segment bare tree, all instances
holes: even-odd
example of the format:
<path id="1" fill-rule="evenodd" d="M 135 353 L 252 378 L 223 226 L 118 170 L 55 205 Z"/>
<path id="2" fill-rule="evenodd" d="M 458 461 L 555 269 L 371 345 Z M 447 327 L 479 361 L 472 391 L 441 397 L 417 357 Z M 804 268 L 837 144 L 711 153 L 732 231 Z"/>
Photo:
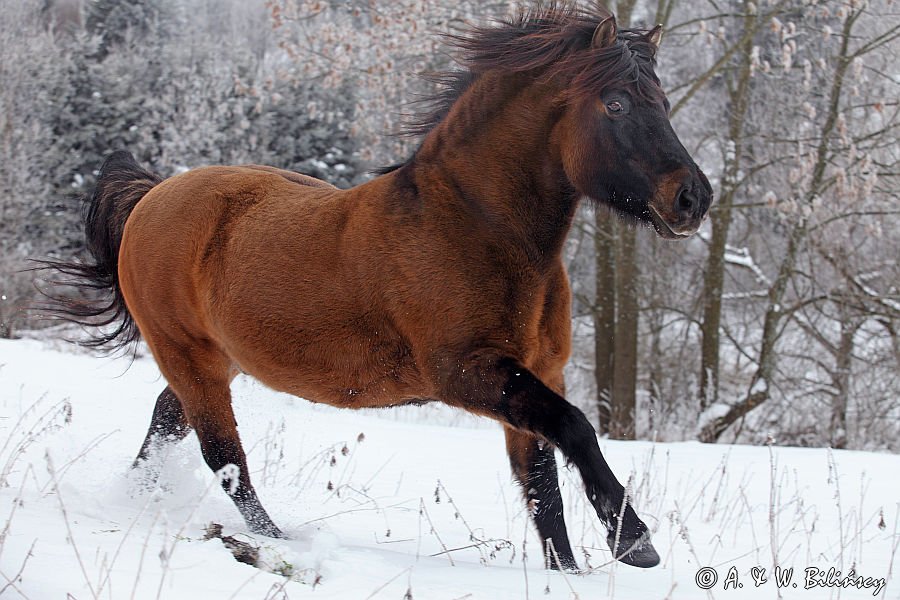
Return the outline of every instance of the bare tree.
<path id="1" fill-rule="evenodd" d="M 882 100 L 859 101 L 863 93 L 858 80 L 865 72 L 865 61 L 879 62 L 877 54 L 900 35 L 900 25 L 873 19 L 876 10 L 863 3 L 824 5 L 820 22 L 811 19 L 801 24 L 776 22 L 773 28 L 782 41 L 781 71 L 785 73 L 780 94 L 769 96 L 792 110 L 785 111 L 795 123 L 779 122 L 780 129 L 766 132 L 771 158 L 786 166 L 781 199 L 773 190 L 768 195 L 780 209 L 786 241 L 775 275 L 767 289 L 762 331 L 753 360 L 754 367 L 744 396 L 705 424 L 699 437 L 706 441 L 717 440 L 728 427 L 744 418 L 753 409 L 770 400 L 779 381 L 779 344 L 804 307 L 829 299 L 835 292 L 815 295 L 815 286 L 806 285 L 811 254 L 836 222 L 844 223 L 897 214 L 895 210 L 885 210 L 885 200 L 896 200 L 896 193 L 874 194 L 878 173 L 872 156 L 892 147 L 884 138 L 896 136 L 896 111 L 886 119 Z M 798 45 L 801 30 L 825 46 L 815 48 L 818 62 L 815 66 Z M 842 325 L 841 342 L 850 348 L 856 326 L 848 322 Z M 875 66 L 871 74 L 896 90 L 896 84 Z M 846 351 L 839 343 L 833 354 L 842 362 Z M 840 437 L 841 416 L 833 420 L 837 442 Z M 801 81 L 799 87 L 789 88 L 791 74 Z M 868 159 L 859 152 L 861 143 L 871 152 Z M 836 20 L 839 28 L 832 32 L 827 22 Z M 883 85 L 870 87 L 879 97 Z M 858 279 L 858 274 L 850 273 L 850 280 Z M 793 103 L 785 92 L 795 94 Z M 769 171 L 767 178 L 777 181 Z"/>

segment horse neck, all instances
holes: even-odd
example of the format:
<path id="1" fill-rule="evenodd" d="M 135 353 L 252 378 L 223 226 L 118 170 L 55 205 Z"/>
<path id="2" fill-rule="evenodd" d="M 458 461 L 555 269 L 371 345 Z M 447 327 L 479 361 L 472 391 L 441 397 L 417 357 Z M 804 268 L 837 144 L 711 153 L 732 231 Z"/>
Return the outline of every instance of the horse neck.
<path id="1" fill-rule="evenodd" d="M 450 194 L 438 194 L 426 201 L 455 214 L 469 217 L 471 227 L 483 228 L 496 241 L 506 241 L 523 249 L 534 261 L 545 262 L 559 257 L 577 205 L 578 196 L 565 175 L 554 131 L 561 110 L 554 98 L 557 94 L 550 84 L 540 84 L 525 75 L 487 73 L 479 77 L 454 104 L 446 118 L 426 137 L 415 158 L 416 167 L 428 169 L 429 175 L 440 179 Z"/>

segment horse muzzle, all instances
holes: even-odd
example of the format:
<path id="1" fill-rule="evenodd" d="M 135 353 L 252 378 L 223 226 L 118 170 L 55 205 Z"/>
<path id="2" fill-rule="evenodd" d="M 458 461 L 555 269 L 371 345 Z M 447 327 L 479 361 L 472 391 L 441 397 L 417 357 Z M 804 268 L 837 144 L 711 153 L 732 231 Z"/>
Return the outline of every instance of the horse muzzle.
<path id="1" fill-rule="evenodd" d="M 696 233 L 707 216 L 713 197 L 712 190 L 704 174 L 698 169 L 694 172 L 688 169 L 681 169 L 667 177 L 657 188 L 653 198 L 648 204 L 651 223 L 658 234 L 665 239 L 683 239 Z"/>

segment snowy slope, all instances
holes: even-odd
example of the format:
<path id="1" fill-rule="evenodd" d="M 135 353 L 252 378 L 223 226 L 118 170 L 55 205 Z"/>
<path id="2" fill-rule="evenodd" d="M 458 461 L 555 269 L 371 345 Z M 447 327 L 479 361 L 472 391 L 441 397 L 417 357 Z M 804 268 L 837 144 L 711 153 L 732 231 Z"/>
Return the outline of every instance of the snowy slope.
<path id="1" fill-rule="evenodd" d="M 900 598 L 900 585 L 889 576 L 900 568 L 900 456 L 812 449 L 609 442 L 600 440 L 605 454 L 622 481 L 632 476 L 638 513 L 656 530 L 654 540 L 664 563 L 647 571 L 612 563 L 596 517 L 586 510 L 575 474 L 563 469 L 562 480 L 570 533 L 587 573 L 566 575 L 543 571 L 539 545 L 509 474 L 500 426 L 437 407 L 406 408 L 395 411 L 341 411 L 275 393 L 246 378 L 234 382 L 234 405 L 257 489 L 272 518 L 292 539 L 279 541 L 247 535 L 245 525 L 204 464 L 193 435 L 168 453 L 159 487 L 149 491 L 130 464 L 144 436 L 156 395 L 164 385 L 151 359 L 98 359 L 61 345 L 32 341 L 0 341 L 0 484 L 0 595 L 4 598 L 156 598 L 482 599 L 528 598 L 635 599 L 674 598 L 872 598 L 874 588 L 805 587 L 805 568 L 834 569 L 887 580 L 879 598 Z M 275 573 L 237 562 L 219 539 L 203 540 L 204 526 L 213 521 L 224 525 L 224 533 L 260 546 L 261 560 Z M 714 567 L 718 580 L 709 592 L 695 582 L 699 567 Z M 792 583 L 779 590 L 774 581 L 773 564 L 794 569 Z"/>

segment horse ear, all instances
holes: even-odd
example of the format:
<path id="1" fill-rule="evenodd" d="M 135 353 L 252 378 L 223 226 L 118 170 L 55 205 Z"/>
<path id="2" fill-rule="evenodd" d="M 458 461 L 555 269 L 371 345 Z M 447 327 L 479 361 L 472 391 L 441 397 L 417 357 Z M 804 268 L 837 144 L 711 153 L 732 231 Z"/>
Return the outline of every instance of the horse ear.
<path id="1" fill-rule="evenodd" d="M 609 16 L 600 23 L 595 30 L 592 40 L 592 48 L 597 49 L 605 48 L 611 46 L 615 43 L 617 35 L 617 26 L 614 16 Z"/>
<path id="2" fill-rule="evenodd" d="M 648 35 L 648 40 L 655 50 L 658 50 L 660 45 L 663 33 L 663 27 L 660 23 L 650 31 Z"/>

